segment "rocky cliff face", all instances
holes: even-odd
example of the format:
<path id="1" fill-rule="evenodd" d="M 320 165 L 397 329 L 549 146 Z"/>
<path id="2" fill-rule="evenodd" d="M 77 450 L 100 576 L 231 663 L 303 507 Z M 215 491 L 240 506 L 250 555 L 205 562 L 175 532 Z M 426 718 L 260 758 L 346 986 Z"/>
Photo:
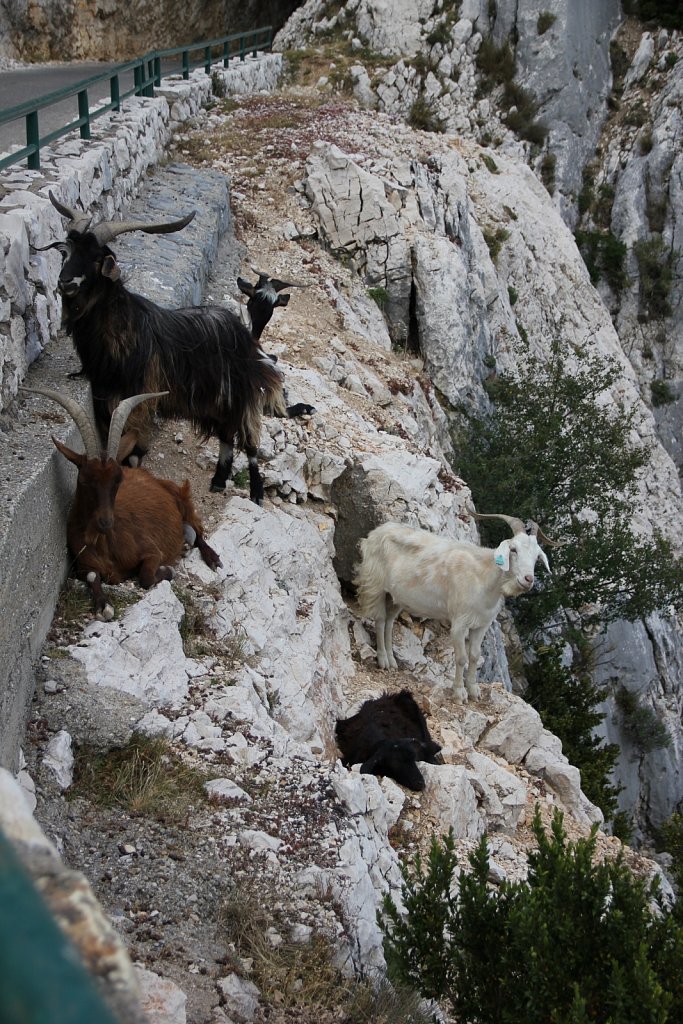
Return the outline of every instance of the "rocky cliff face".
<path id="1" fill-rule="evenodd" d="M 397 115 L 416 125 L 428 115 L 428 126 L 454 138 L 445 157 L 437 150 L 427 165 L 388 163 L 374 177 L 343 154 L 321 151 L 310 163 L 307 191 L 330 247 L 349 254 L 369 284 L 387 288 L 386 315 L 394 340 L 419 346 L 431 379 L 452 402 L 485 403 L 481 385 L 492 367 L 511 368 L 530 350 L 542 354 L 550 339 L 562 339 L 569 348 L 586 343 L 619 359 L 624 376 L 613 398 L 637 404 L 642 412 L 641 436 L 655 442 L 654 472 L 641 489 L 640 528 L 680 522 L 680 428 L 679 279 L 676 275 L 680 197 L 677 190 L 681 42 L 675 32 L 643 33 L 629 22 L 613 41 L 620 17 L 619 4 L 551 4 L 541 17 L 536 5 L 498 3 L 493 17 L 487 5 L 475 1 L 436 6 L 408 31 L 402 22 L 411 15 L 370 0 L 357 0 L 333 12 L 310 0 L 290 18 L 275 44 L 284 48 L 335 35 L 361 58 L 365 47 L 381 53 L 389 67 L 359 60 L 348 72 L 355 96 L 365 105 Z M 675 619 L 656 617 L 646 625 L 622 625 L 609 632 L 607 648 L 615 647 L 620 670 L 604 670 L 598 677 L 630 688 L 668 722 L 672 742 L 663 753 L 621 757 L 624 809 L 636 809 L 641 821 L 659 823 L 680 801 L 681 640 Z M 491 46 L 499 63 L 506 39 L 514 45 L 516 82 L 534 98 L 533 117 L 548 128 L 543 155 L 510 131 L 516 109 L 504 101 L 506 87 L 491 68 Z M 582 231 L 609 231 L 627 246 L 617 295 L 613 278 L 589 265 L 599 295 L 592 287 L 570 231 L 580 218 Z M 608 735 L 627 751 L 630 742 L 619 713 L 608 703 Z M 665 376 L 667 404 L 651 408 L 650 381 Z M 503 239 L 494 263 L 483 238 L 497 234 Z M 488 153 L 473 147 L 467 140 L 488 145 Z M 527 165 L 537 169 L 553 198 Z M 622 60 L 613 71 L 609 53 Z"/>
<path id="2" fill-rule="evenodd" d="M 271 24 L 278 29 L 297 5 L 297 0 L 272 0 L 262 3 L 221 0 L 199 4 L 180 4 L 172 0 L 151 4 L 135 1 L 124 3 L 113 0 L 93 0 L 84 4 L 71 0 L 6 0 L 0 7 L 0 56 L 30 61 L 63 60 L 124 60 L 139 56 L 150 50 L 172 47 Z"/>

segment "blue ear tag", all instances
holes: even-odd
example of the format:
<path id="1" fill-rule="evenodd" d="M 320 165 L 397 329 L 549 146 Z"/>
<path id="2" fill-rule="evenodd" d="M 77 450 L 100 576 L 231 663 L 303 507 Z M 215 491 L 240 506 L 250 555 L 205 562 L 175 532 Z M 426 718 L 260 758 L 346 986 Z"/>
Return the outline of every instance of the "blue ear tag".
<path id="1" fill-rule="evenodd" d="M 500 566 L 503 566 L 505 562 L 504 556 L 501 554 L 497 554 L 495 557 L 495 563 Z"/>

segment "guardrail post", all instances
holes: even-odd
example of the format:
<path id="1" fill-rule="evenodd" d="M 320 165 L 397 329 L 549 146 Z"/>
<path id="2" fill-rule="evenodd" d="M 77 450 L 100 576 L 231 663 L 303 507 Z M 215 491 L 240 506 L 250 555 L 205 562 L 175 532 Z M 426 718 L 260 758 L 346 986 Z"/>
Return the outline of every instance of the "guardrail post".
<path id="1" fill-rule="evenodd" d="M 136 65 L 133 70 L 134 72 L 134 90 L 136 95 L 142 95 L 143 79 L 143 73 L 141 65 Z"/>
<path id="2" fill-rule="evenodd" d="M 204 47 L 204 68 L 207 75 L 211 74 L 211 47 Z"/>
<path id="3" fill-rule="evenodd" d="M 252 55 L 255 59 L 257 56 L 258 49 L 257 40 L 257 34 L 255 31 L 252 36 L 252 45 L 253 49 L 252 51 Z"/>
<path id="4" fill-rule="evenodd" d="M 239 41 L 239 45 L 240 61 L 244 62 L 245 58 L 245 35 L 241 35 Z"/>
<path id="5" fill-rule="evenodd" d="M 230 54 L 229 53 L 229 42 L 225 41 L 223 45 L 223 65 L 225 69 L 229 67 Z"/>
<path id="6" fill-rule="evenodd" d="M 116 73 L 110 80 L 110 98 L 114 111 L 120 111 L 120 94 L 119 77 Z"/>
<path id="7" fill-rule="evenodd" d="M 182 53 L 182 57 L 183 79 L 185 80 L 189 79 L 190 68 L 189 51 L 185 49 Z"/>
<path id="8" fill-rule="evenodd" d="M 90 139 L 91 135 L 90 130 L 89 105 L 88 100 L 88 94 L 87 90 L 83 90 L 78 93 L 78 106 L 80 125 L 80 137 L 83 139 Z"/>
<path id="9" fill-rule="evenodd" d="M 36 146 L 35 151 L 29 154 L 27 162 L 28 169 L 40 170 L 40 143 L 39 128 L 38 111 L 35 110 L 26 115 L 26 139 L 27 147 L 32 146 Z"/>
<path id="10" fill-rule="evenodd" d="M 154 83 L 157 88 L 161 86 L 161 61 L 160 57 L 154 57 Z"/>
<path id="11" fill-rule="evenodd" d="M 148 97 L 154 97 L 154 64 L 153 60 L 148 60 L 145 65 L 145 84 L 144 95 Z"/>

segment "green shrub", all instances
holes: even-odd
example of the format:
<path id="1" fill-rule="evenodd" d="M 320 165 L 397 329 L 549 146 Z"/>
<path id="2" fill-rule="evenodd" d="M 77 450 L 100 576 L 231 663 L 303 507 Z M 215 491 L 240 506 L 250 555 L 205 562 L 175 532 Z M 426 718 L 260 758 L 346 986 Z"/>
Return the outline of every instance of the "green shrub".
<path id="1" fill-rule="evenodd" d="M 622 728 L 641 753 L 648 753 L 671 745 L 671 737 L 665 725 L 658 717 L 654 710 L 640 702 L 638 696 L 624 687 L 620 687 L 615 695 L 615 703 L 620 712 Z"/>
<path id="2" fill-rule="evenodd" d="M 654 143 L 653 139 L 652 130 L 648 128 L 648 129 L 641 133 L 638 140 L 639 154 L 644 156 L 651 152 Z"/>
<path id="3" fill-rule="evenodd" d="M 433 840 L 425 866 L 418 856 L 403 869 L 402 898 L 406 913 L 403 917 L 390 897 L 385 899 L 381 921 L 390 976 L 417 989 L 425 997 L 446 1000 L 456 1020 L 474 1024 L 673 1024 L 683 1019 L 683 927 L 661 903 L 656 885 L 635 878 L 620 858 L 595 864 L 597 828 L 586 838 L 568 842 L 560 812 L 554 814 L 550 835 L 545 834 L 537 807 L 532 826 L 539 849 L 528 853 L 528 878 L 492 888 L 489 883 L 489 858 L 486 836 L 469 857 L 470 870 L 459 875 L 456 892 L 452 889 L 457 861 L 452 833 L 441 841 Z"/>
<path id="4" fill-rule="evenodd" d="M 484 228 L 482 232 L 494 264 L 496 263 L 502 247 L 503 242 L 509 238 L 510 234 L 508 230 L 502 227 L 495 229 L 489 228 Z"/>
<path id="5" fill-rule="evenodd" d="M 629 282 L 625 269 L 627 247 L 610 232 L 600 231 L 587 231 L 577 230 L 575 237 L 578 246 L 594 285 L 603 278 L 615 294 L 619 295 Z"/>
<path id="6" fill-rule="evenodd" d="M 652 405 L 656 407 L 671 403 L 677 400 L 677 395 L 668 381 L 659 379 L 653 380 L 650 385 Z"/>
<path id="7" fill-rule="evenodd" d="M 651 239 L 635 242 L 633 249 L 638 264 L 640 288 L 640 299 L 641 307 L 649 319 L 659 319 L 669 317 L 672 312 L 669 296 L 673 279 L 673 272 L 679 256 L 678 251 L 668 249 L 660 235 Z"/>
<path id="8" fill-rule="evenodd" d="M 518 293 L 514 286 L 508 286 L 508 296 L 511 307 L 515 305 L 518 299 Z"/>
<path id="9" fill-rule="evenodd" d="M 424 95 L 419 95 L 413 103 L 408 116 L 408 122 L 413 128 L 430 132 L 444 132 L 444 127 L 443 123 L 436 113 L 432 105 Z"/>
<path id="10" fill-rule="evenodd" d="M 557 20 L 557 16 L 549 11 L 545 10 L 539 13 L 537 21 L 537 32 L 539 36 L 544 34 Z"/>
<path id="11" fill-rule="evenodd" d="M 550 195 L 554 194 L 556 182 L 556 167 L 557 159 L 555 154 L 550 152 L 545 152 L 540 163 L 540 176 L 543 183 Z"/>
<path id="12" fill-rule="evenodd" d="M 495 161 L 489 154 L 483 153 L 481 156 L 482 161 L 488 169 L 490 173 L 498 174 L 499 170 L 497 165 Z"/>
<path id="13" fill-rule="evenodd" d="M 385 287 L 379 286 L 367 288 L 367 294 L 379 307 L 383 311 L 385 308 L 389 298 L 388 290 Z"/>
<path id="14" fill-rule="evenodd" d="M 601 809 L 607 819 L 613 818 L 617 811 L 618 788 L 613 785 L 612 775 L 620 749 L 616 744 L 605 744 L 594 733 L 606 716 L 596 709 L 606 696 L 606 691 L 593 683 L 589 673 L 565 666 L 562 661 L 562 644 L 556 643 L 535 648 L 535 660 L 525 670 L 528 688 L 524 697 L 539 713 L 545 727 L 562 741 L 563 754 L 581 771 L 581 787 L 588 798 Z"/>
<path id="15" fill-rule="evenodd" d="M 563 609 L 573 609 L 585 622 L 604 623 L 620 618 L 633 620 L 671 603 L 683 606 L 683 563 L 659 533 L 650 539 L 633 534 L 631 527 L 639 477 L 650 469 L 650 449 L 645 445 L 636 446 L 630 441 L 640 421 L 636 406 L 602 405 L 602 396 L 622 378 L 616 361 L 580 350 L 572 354 L 572 363 L 557 342 L 546 361 L 530 355 L 518 371 L 497 376 L 495 405 L 488 416 L 471 415 L 452 433 L 458 474 L 468 482 L 477 508 L 482 511 L 501 511 L 538 521 L 549 536 L 563 539 L 563 545 L 553 551 L 553 580 L 533 595 L 519 597 L 510 605 L 520 628 L 531 634 Z M 488 523 L 481 527 L 486 543 L 497 544 L 507 532 Z M 579 515 L 588 507 L 593 515 Z"/>
<path id="16" fill-rule="evenodd" d="M 508 41 L 504 42 L 501 46 L 496 46 L 491 37 L 484 37 L 475 59 L 478 69 L 483 75 L 486 86 L 489 90 L 498 85 L 509 82 L 513 79 L 515 71 L 515 57 Z"/>

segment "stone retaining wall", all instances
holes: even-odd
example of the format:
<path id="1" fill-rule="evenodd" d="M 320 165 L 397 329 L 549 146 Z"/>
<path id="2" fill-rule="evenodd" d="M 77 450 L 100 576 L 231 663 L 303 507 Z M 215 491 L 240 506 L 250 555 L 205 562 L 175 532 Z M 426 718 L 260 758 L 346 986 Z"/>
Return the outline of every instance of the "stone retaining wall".
<path id="1" fill-rule="evenodd" d="M 127 100 L 124 112 L 96 123 L 93 140 L 85 142 L 75 138 L 41 154 L 42 170 L 38 172 L 16 167 L 0 177 L 0 564 L 0 764 L 15 769 L 34 683 L 33 668 L 51 621 L 57 596 L 68 569 L 64 522 L 73 483 L 73 470 L 54 452 L 50 433 L 77 447 L 77 431 L 61 417 L 21 409 L 16 401 L 17 390 L 31 367 L 28 383 L 62 388 L 67 372 L 79 369 L 71 344 L 57 342 L 62 307 L 55 288 L 62 258 L 55 252 L 39 253 L 33 249 L 64 237 L 64 221 L 47 199 L 50 188 L 68 207 L 83 207 L 97 218 L 115 218 L 121 211 L 137 220 L 170 218 L 196 208 L 197 217 L 175 242 L 171 235 L 157 240 L 137 235 L 121 236 L 116 251 L 133 280 L 135 290 L 167 305 L 198 303 L 229 218 L 228 182 L 223 175 L 170 165 L 150 180 L 147 174 L 164 156 L 174 126 L 192 116 L 211 96 L 211 78 L 199 70 L 187 81 L 166 79 L 154 99 Z M 281 70 L 281 55 L 267 55 L 217 70 L 230 94 L 272 90 Z"/>

